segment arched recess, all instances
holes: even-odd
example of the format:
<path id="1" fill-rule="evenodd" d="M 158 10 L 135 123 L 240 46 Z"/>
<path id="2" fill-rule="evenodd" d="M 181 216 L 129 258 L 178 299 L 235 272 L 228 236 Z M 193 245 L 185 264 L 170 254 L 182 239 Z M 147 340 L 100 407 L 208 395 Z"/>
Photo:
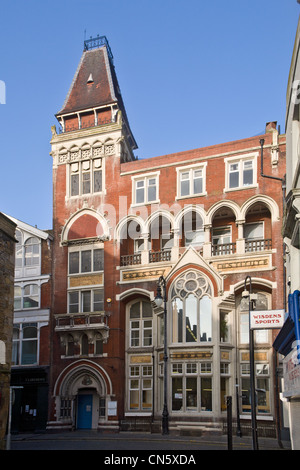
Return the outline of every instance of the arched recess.
<path id="1" fill-rule="evenodd" d="M 131 288 L 117 295 L 116 298 L 117 301 L 123 301 L 127 302 L 131 299 L 139 296 L 148 298 L 150 301 L 154 300 L 155 294 L 157 294 L 153 291 L 149 291 L 145 289 L 137 288 Z"/>
<path id="2" fill-rule="evenodd" d="M 245 251 L 248 252 L 272 249 L 272 213 L 270 209 L 270 205 L 260 198 L 251 198 L 251 204 L 247 204 L 244 216 L 245 224 L 244 222 L 243 236 L 245 239 Z"/>
<path id="3" fill-rule="evenodd" d="M 100 214 L 96 211 L 92 209 L 81 209 L 71 216 L 65 225 L 62 231 L 61 238 L 61 242 L 62 244 L 66 243 L 70 240 L 82 239 L 86 238 L 90 238 L 109 239 L 109 230 L 106 219 Z"/>
<path id="4" fill-rule="evenodd" d="M 223 200 L 221 201 L 216 203 L 211 206 L 207 212 L 207 216 L 206 221 L 207 224 L 212 224 L 214 218 L 217 212 L 221 210 L 226 207 L 230 209 L 234 215 L 236 220 L 238 220 L 242 219 L 241 214 L 241 210 L 239 205 L 233 201 L 227 200 Z"/>
<path id="5" fill-rule="evenodd" d="M 165 210 L 160 210 L 155 212 L 149 216 L 146 222 L 146 228 L 149 235 L 149 242 L 150 248 L 152 252 L 158 252 L 162 250 L 170 250 L 174 243 L 174 235 L 173 231 L 174 223 L 174 217 L 169 211 Z"/>
<path id="6" fill-rule="evenodd" d="M 258 204 L 260 203 L 267 207 L 271 214 L 272 218 L 272 222 L 280 221 L 280 217 L 279 208 L 277 204 L 271 197 L 263 195 L 257 195 L 252 197 L 243 203 L 241 207 L 241 218 L 242 220 L 246 218 L 246 215 L 249 210 L 250 207 L 254 204 Z"/>
<path id="7" fill-rule="evenodd" d="M 202 246 L 204 242 L 204 228 L 206 217 L 205 211 L 201 206 L 197 205 L 190 205 L 184 207 L 177 215 L 175 221 L 174 230 L 177 234 L 179 238 L 179 246 L 182 247 L 194 246 L 197 247 Z"/>
<path id="8" fill-rule="evenodd" d="M 91 361 L 86 360 L 74 363 L 62 371 L 55 384 L 54 391 L 54 396 L 77 396 L 78 390 L 85 386 L 85 382 L 89 387 L 96 388 L 98 395 L 110 395 L 113 393 L 111 380 L 105 370 L 100 365 L 96 364 Z"/>

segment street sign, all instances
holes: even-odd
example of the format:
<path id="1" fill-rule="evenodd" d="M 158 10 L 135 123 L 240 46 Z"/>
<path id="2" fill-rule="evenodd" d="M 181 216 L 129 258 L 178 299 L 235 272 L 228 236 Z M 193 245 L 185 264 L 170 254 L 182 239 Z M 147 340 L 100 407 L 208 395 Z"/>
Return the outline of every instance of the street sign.
<path id="1" fill-rule="evenodd" d="M 250 329 L 279 329 L 283 326 L 284 320 L 285 310 L 264 310 L 260 311 L 250 311 Z"/>

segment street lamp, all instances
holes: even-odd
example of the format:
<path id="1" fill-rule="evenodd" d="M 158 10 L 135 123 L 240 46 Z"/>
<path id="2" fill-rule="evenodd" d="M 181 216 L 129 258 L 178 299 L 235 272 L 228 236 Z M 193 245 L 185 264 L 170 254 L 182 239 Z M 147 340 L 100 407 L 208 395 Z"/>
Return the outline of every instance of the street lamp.
<path id="1" fill-rule="evenodd" d="M 257 298 L 257 294 L 252 294 L 252 287 L 251 276 L 247 276 L 245 279 L 243 297 L 249 297 L 249 344 L 250 366 L 250 388 L 251 410 L 252 432 L 252 442 L 253 450 L 258 450 L 257 430 L 256 415 L 256 403 L 255 380 L 254 357 L 254 332 L 251 326 L 251 313 L 250 313 L 253 308 L 253 301 Z M 247 290 L 246 285 L 249 279 L 249 293 Z"/>
<path id="2" fill-rule="evenodd" d="M 166 285 L 166 279 L 161 275 L 157 283 L 157 292 L 156 296 L 154 300 L 157 307 L 161 307 L 164 303 L 164 400 L 162 416 L 162 434 L 169 434 L 169 418 L 167 400 L 167 362 L 168 358 L 167 353 L 167 308 Z M 162 287 L 163 289 L 163 297 L 162 294 Z"/>

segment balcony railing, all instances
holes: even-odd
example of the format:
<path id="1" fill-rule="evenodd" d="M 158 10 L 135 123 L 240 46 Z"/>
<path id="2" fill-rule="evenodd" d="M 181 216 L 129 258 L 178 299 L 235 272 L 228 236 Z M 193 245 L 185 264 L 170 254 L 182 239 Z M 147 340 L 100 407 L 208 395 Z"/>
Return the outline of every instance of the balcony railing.
<path id="1" fill-rule="evenodd" d="M 251 252 L 267 250 L 271 250 L 272 248 L 272 240 L 270 239 L 259 239 L 255 240 L 245 240 L 245 251 L 247 252 Z"/>
<path id="2" fill-rule="evenodd" d="M 68 331 L 94 329 L 107 329 L 107 316 L 108 316 L 106 312 L 90 312 L 86 313 L 79 313 L 73 314 L 69 313 L 63 314 L 59 314 L 55 315 L 56 323 L 55 330 L 59 332 Z"/>
<path id="3" fill-rule="evenodd" d="M 171 250 L 161 250 L 163 251 L 153 252 L 149 251 L 149 262 L 152 263 L 164 261 L 170 261 L 171 259 Z"/>
<path id="4" fill-rule="evenodd" d="M 221 256 L 235 253 L 236 251 L 236 243 L 227 243 L 223 244 L 218 244 L 212 245 L 212 256 Z"/>
<path id="5" fill-rule="evenodd" d="M 141 253 L 134 253 L 136 254 L 122 255 L 121 258 L 121 266 L 128 266 L 141 264 Z"/>

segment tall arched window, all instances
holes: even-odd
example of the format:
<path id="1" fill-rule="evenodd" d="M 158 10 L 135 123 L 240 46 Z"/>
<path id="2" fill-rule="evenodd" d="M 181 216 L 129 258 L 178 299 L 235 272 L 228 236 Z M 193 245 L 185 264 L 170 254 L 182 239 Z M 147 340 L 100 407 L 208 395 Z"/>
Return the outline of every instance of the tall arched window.
<path id="1" fill-rule="evenodd" d="M 175 280 L 171 293 L 172 299 L 172 339 L 173 343 L 192 343 L 207 342 L 212 340 L 212 312 L 211 289 L 207 278 L 197 271 L 187 271 Z"/>
<path id="2" fill-rule="evenodd" d="M 38 238 L 34 237 L 30 237 L 25 243 L 25 266 L 38 266 L 40 261 L 40 255 L 39 242 Z"/>
<path id="3" fill-rule="evenodd" d="M 84 355 L 88 355 L 89 351 L 89 349 L 88 338 L 86 334 L 83 334 L 81 340 L 81 354 Z"/>

